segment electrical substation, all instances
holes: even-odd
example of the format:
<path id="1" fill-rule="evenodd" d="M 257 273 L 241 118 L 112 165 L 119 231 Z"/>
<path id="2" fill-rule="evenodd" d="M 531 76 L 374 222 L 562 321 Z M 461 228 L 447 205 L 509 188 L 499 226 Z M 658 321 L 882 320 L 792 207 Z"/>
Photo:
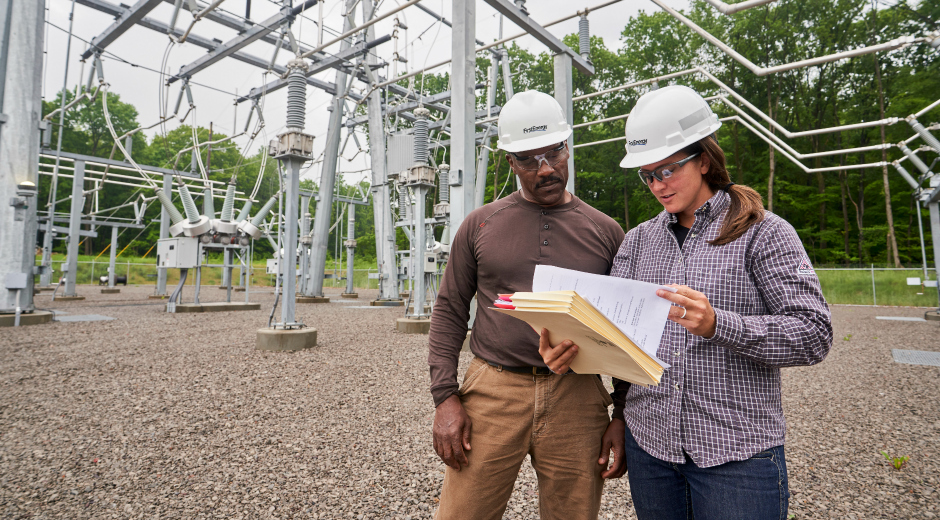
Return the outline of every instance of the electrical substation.
<path id="1" fill-rule="evenodd" d="M 579 149 L 625 141 L 621 126 L 630 113 L 580 122 L 574 119 L 577 104 L 604 102 L 619 94 L 693 80 L 724 121 L 752 135 L 807 175 L 885 168 L 908 185 L 917 213 L 928 212 L 929 239 L 919 227 L 922 278 L 916 281 L 928 295 L 940 291 L 940 178 L 938 173 L 940 98 L 876 120 L 858 120 L 824 128 L 784 121 L 704 64 L 578 95 L 580 80 L 589 81 L 599 70 L 591 51 L 591 19 L 625 17 L 625 0 L 582 0 L 537 23 L 526 0 L 452 0 L 446 17 L 441 2 L 406 0 L 267 0 L 265 16 L 251 15 L 252 0 L 107 0 L 62 0 L 74 16 L 114 21 L 85 44 L 73 37 L 73 26 L 52 28 L 69 34 L 69 49 L 47 49 L 48 2 L 0 1 L 0 263 L 0 326 L 0 337 L 26 338 L 24 331 L 66 342 L 68 321 L 83 321 L 98 344 L 121 343 L 130 329 L 146 328 L 155 349 L 178 328 L 193 342 L 152 365 L 175 371 L 169 358 L 193 350 L 199 364 L 223 363 L 240 385 L 268 384 L 255 398 L 275 408 L 310 388 L 291 380 L 280 389 L 269 373 L 318 378 L 330 367 L 365 365 L 362 385 L 383 386 L 382 371 L 407 380 L 405 416 L 425 430 L 405 432 L 384 419 L 373 426 L 402 434 L 402 453 L 417 459 L 429 444 L 430 423 L 422 422 L 430 401 L 419 393 L 427 386 L 426 339 L 453 238 L 468 214 L 488 201 L 488 174 L 497 158 L 498 99 L 512 99 L 516 74 L 508 50 L 522 38 L 550 56 L 553 92 L 575 131 L 611 121 L 620 123 L 620 137 L 581 142 L 570 136 L 567 189 L 576 195 Z M 921 46 L 940 54 L 940 29 L 789 63 L 756 64 L 675 8 L 675 1 L 652 0 L 648 7 L 663 12 L 746 75 L 762 77 Z M 141 86 L 121 83 L 125 68 L 118 49 L 146 32 L 164 36 L 167 49 L 153 49 L 149 62 L 133 65 L 152 68 L 160 116 L 131 129 L 115 126 L 115 93 Z M 252 72 L 230 83 L 249 86 L 231 99 L 227 137 L 205 139 L 196 129 L 207 122 L 205 105 L 224 94 L 205 86 L 229 62 Z M 77 154 L 62 143 L 66 117 L 84 106 L 100 111 L 105 154 Z M 897 125 L 910 130 L 903 141 L 798 151 L 796 139 Z M 372 389 L 328 392 L 336 405 L 309 401 L 310 410 L 339 416 L 349 425 L 373 420 L 343 407 L 372 408 L 379 399 Z M 119 255 L 152 225 L 160 238 L 146 242 L 156 263 L 142 287 Z M 66 56 L 60 105 L 44 111 L 42 93 L 49 52 Z M 85 275 L 79 260 L 84 239 L 111 237 L 98 271 Z M 217 172 L 207 158 L 236 147 L 248 153 L 263 148 L 256 161 Z M 714 16 L 733 19 L 737 13 L 774 4 L 778 0 L 750 0 L 734 4 L 706 0 Z M 157 164 L 145 164 L 133 146 L 144 135 L 169 142 Z M 430 45 L 449 48 L 449 58 L 432 63 L 414 56 L 415 41 L 423 45 L 444 26 L 443 36 Z M 899 152 L 898 159 L 821 165 L 819 159 L 885 151 Z M 251 376 L 238 372 L 236 348 L 264 358 L 267 371 Z M 499 38 L 484 43 L 477 35 L 482 12 L 500 21 Z M 206 51 L 174 72 L 165 66 L 172 49 Z M 301 435 L 274 428 L 266 444 L 304 446 Z M 917 333 L 912 349 L 937 342 L 936 327 Z M 552 26 L 577 23 L 575 49 Z M 105 203 L 108 192 L 131 188 L 134 194 L 118 205 Z M 895 314 L 940 321 L 938 308 Z M 355 484 L 357 493 L 377 493 L 380 477 Z M 343 478 L 329 472 L 316 478 L 321 491 Z M 291 366 L 302 354 L 316 361 L 309 373 Z M 191 129 L 183 142 L 166 140 L 168 129 Z M 219 424 L 199 426 L 207 432 L 237 413 L 219 405 Z M 3 340 L 0 348 L 33 348 L 27 339 Z M 363 175 L 357 189 L 340 190 L 338 185 L 355 174 Z M 429 94 L 424 81 L 443 77 L 447 87 Z M 198 350 L 221 337 L 238 344 L 213 346 L 214 355 Z M 357 236 L 357 222 L 374 224 L 374 236 Z M 508 193 L 520 187 L 513 175 L 499 179 Z M 354 266 L 375 254 L 366 279 Z M 353 435 L 345 440 L 365 451 L 368 441 Z M 81 63 L 81 77 L 68 76 L 68 64 Z M 56 244 L 64 244 L 65 260 L 54 260 Z M 330 97 L 326 104 L 312 105 L 313 93 Z M 404 355 L 388 364 L 382 349 Z M 319 424 L 303 422 L 295 428 L 321 431 Z M 304 352 L 293 357 L 254 351 Z M 108 365 L 125 363 L 110 350 Z M 172 387 L 140 381 L 171 394 Z M 408 498 L 397 497 L 398 508 L 408 509 Z M 324 442 L 313 451 L 326 461 Z M 291 466 L 291 458 L 280 453 L 279 464 Z M 415 517 L 428 517 L 415 500 Z M 280 417 L 304 412 L 299 404 Z M 236 36 L 222 41 L 216 28 Z M 200 395 L 197 406 L 214 407 Z M 242 396 L 234 385 L 224 391 Z M 343 154 L 356 149 L 354 161 Z"/>

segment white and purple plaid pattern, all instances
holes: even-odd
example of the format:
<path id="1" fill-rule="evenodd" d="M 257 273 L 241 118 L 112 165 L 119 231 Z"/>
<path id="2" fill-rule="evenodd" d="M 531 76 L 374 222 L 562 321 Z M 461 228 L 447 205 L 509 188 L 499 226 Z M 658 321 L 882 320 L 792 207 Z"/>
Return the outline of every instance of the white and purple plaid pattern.
<path id="1" fill-rule="evenodd" d="M 699 467 L 708 467 L 736 460 L 744 460 L 765 449 L 783 444 L 786 428 L 781 404 L 780 367 L 811 365 L 823 360 L 832 346 L 830 312 L 805 251 L 792 225 L 770 212 L 736 241 L 716 247 L 707 243 L 718 236 L 731 199 L 724 191 L 718 191 L 696 214 L 696 219 L 681 250 L 669 226 L 677 221 L 674 215 L 664 212 L 628 233 L 617 255 L 610 275 L 656 283 L 685 285 L 705 294 L 716 312 L 716 334 L 711 340 L 696 336 L 669 320 L 657 355 L 669 364 L 658 387 L 632 386 L 627 397 L 624 418 L 638 444 L 651 455 L 668 462 L 683 463 L 686 452 Z"/>

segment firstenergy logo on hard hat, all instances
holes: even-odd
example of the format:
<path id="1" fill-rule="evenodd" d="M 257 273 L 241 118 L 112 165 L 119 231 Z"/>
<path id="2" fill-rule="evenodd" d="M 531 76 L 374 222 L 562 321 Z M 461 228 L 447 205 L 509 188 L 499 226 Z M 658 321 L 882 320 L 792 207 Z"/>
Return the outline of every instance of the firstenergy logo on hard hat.
<path id="1" fill-rule="evenodd" d="M 526 128 L 523 129 L 523 133 L 526 134 L 533 132 L 547 131 L 547 125 L 539 125 L 537 126 L 533 126 Z"/>
<path id="2" fill-rule="evenodd" d="M 512 153 L 521 153 L 555 145 L 566 140 L 570 137 L 572 130 L 559 103 L 551 96 L 541 92 L 531 90 L 518 93 L 504 105 L 499 115 L 498 126 L 498 139 L 497 146 L 504 151 Z M 540 121 L 533 124 L 533 120 Z"/>
<path id="3" fill-rule="evenodd" d="M 689 87 L 678 85 L 673 85 L 648 92 L 640 97 L 630 114 L 625 126 L 626 155 L 619 165 L 625 168 L 634 168 L 655 163 L 668 157 L 682 149 L 716 132 L 722 124 L 707 103 L 701 96 Z"/>

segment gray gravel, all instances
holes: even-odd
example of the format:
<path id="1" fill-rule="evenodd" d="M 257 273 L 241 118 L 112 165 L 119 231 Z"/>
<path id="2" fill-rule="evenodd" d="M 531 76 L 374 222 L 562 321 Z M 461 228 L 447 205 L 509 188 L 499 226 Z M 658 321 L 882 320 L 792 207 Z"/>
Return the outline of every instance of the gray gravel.
<path id="1" fill-rule="evenodd" d="M 116 320 L 0 329 L 0 518 L 431 518 L 439 492 L 444 468 L 433 452 L 430 437 L 433 409 L 427 389 L 426 337 L 396 333 L 393 321 L 404 313 L 401 308 L 362 309 L 376 292 L 361 290 L 359 302 L 297 306 L 299 318 L 319 331 L 317 348 L 295 354 L 255 351 L 255 330 L 266 323 L 273 297 L 269 289 L 253 293 L 251 300 L 265 302 L 261 311 L 168 315 L 159 302 L 145 300 L 153 287 L 125 288 L 117 295 L 100 295 L 96 287 L 79 288 L 85 302 L 51 302 L 47 292 L 37 297 L 37 305 L 76 314 L 101 314 Z M 875 321 L 875 315 L 923 316 L 923 309 L 835 307 L 836 344 L 828 359 L 819 366 L 785 370 L 783 394 L 789 425 L 787 445 L 794 518 L 933 518 L 940 514 L 938 495 L 940 468 L 940 368 L 895 364 L 891 357 L 891 348 L 940 351 L 939 323 Z M 525 464 L 505 517 L 538 518 L 534 471 Z M 600 518 L 634 518 L 626 478 L 607 484 Z M 897 472 L 878 451 L 910 456 L 910 462 Z M 212 287 L 202 290 L 202 301 L 221 300 L 225 292 Z"/>

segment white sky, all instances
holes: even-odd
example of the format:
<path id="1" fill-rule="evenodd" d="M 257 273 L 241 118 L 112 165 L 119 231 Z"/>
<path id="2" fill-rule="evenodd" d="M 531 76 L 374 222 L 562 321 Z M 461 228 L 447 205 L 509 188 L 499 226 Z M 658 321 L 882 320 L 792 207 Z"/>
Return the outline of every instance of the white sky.
<path id="1" fill-rule="evenodd" d="M 147 126 L 159 120 L 159 68 L 169 41 L 167 36 L 136 25 L 107 48 L 112 54 L 141 67 L 133 67 L 105 54 L 103 62 L 106 80 L 123 101 L 133 104 L 139 110 L 138 123 Z M 230 135 L 242 131 L 250 103 L 239 104 L 235 126 L 234 92 L 243 94 L 265 82 L 262 69 L 228 58 L 196 74 L 192 81 L 219 90 L 193 85 L 192 90 L 197 108 L 195 124 L 208 128 L 210 120 L 218 131 Z M 407 27 L 409 64 L 398 66 L 411 71 L 450 57 L 451 29 L 413 5 L 398 14 Z M 62 87 L 66 55 L 68 19 L 73 0 L 47 0 L 43 97 L 52 100 Z M 87 46 L 82 40 L 89 41 L 114 22 L 110 15 L 76 4 L 67 82 L 69 88 L 87 80 L 88 69 L 78 59 Z M 629 18 L 642 10 L 651 12 L 659 8 L 645 0 L 626 0 L 589 14 L 592 34 L 603 38 L 608 48 L 619 48 L 619 35 Z M 308 85 L 306 132 L 315 135 L 314 152 L 318 156 L 324 148 L 330 95 Z M 547 22 L 599 4 L 602 0 L 529 0 L 526 5 L 534 21 Z M 287 88 L 266 96 L 264 111 L 268 141 L 284 129 Z M 500 16 L 484 1 L 477 1 L 476 38 L 485 42 L 497 40 Z M 294 22 L 294 35 L 309 47 L 316 47 L 319 6 L 314 6 Z M 166 70 L 171 73 L 204 55 L 207 51 L 190 43 L 173 46 Z M 341 30 L 343 0 L 328 0 L 323 3 L 325 42 Z M 227 41 L 235 36 L 236 32 L 209 20 L 202 20 L 192 29 L 195 35 Z M 366 153 L 353 157 L 357 149 L 351 141 L 343 155 L 353 161 L 340 159 L 340 170 L 347 172 L 369 168 Z M 278 6 L 271 0 L 252 0 L 251 20 L 257 23 L 276 13 Z M 451 0 L 424 0 L 421 4 L 451 20 Z M 275 47 L 257 40 L 242 51 L 269 60 Z M 172 3 L 163 3 L 146 16 L 168 24 L 173 10 Z M 550 31 L 558 37 L 577 31 L 577 18 L 550 27 Z M 246 0 L 226 0 L 220 7 L 233 15 L 244 16 Z M 517 40 L 518 44 L 534 53 L 546 51 L 545 47 L 529 35 Z M 394 16 L 376 24 L 375 37 L 392 34 Z M 391 41 L 373 49 L 381 59 L 390 63 L 394 45 Z M 188 11 L 182 10 L 176 26 L 184 29 L 193 20 Z M 378 8 L 379 15 L 401 4 L 402 0 L 386 0 Z M 317 75 L 319 79 L 332 83 L 337 72 L 331 69 Z M 304 173 L 303 178 L 319 179 L 319 168 L 318 164 Z M 504 27 L 504 36 L 518 33 L 519 29 L 506 20 Z M 366 177 L 368 173 L 349 173 L 345 180 L 350 183 Z M 668 0 L 673 8 L 688 8 L 688 0 Z M 170 112 L 179 88 L 178 82 L 170 88 Z M 252 153 L 265 141 L 263 132 L 247 153 Z M 291 55 L 283 50 L 278 54 L 278 63 L 285 64 Z M 405 45 L 404 32 L 399 32 L 399 53 Z M 339 51 L 338 42 L 325 51 Z M 360 8 L 355 23 L 363 23 Z M 449 71 L 449 65 L 431 72 Z M 236 141 L 244 148 L 248 138 Z M 159 128 L 146 132 L 151 138 Z M 122 0 L 106 0 L 117 5 Z M 380 74 L 390 75 L 390 68 Z M 169 123 L 167 131 L 177 125 Z M 86 77 L 78 78 L 83 69 Z M 191 115 L 186 124 L 194 123 Z"/>

